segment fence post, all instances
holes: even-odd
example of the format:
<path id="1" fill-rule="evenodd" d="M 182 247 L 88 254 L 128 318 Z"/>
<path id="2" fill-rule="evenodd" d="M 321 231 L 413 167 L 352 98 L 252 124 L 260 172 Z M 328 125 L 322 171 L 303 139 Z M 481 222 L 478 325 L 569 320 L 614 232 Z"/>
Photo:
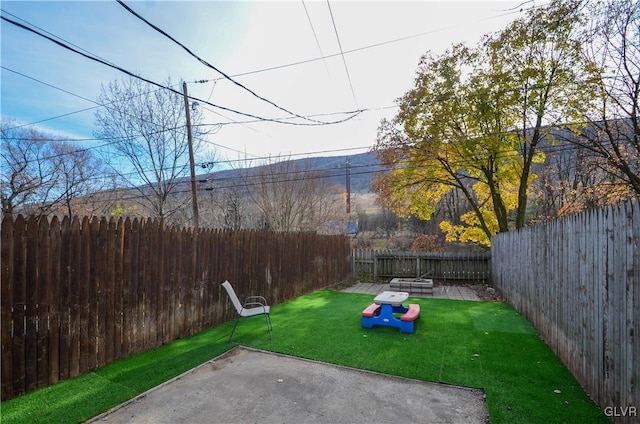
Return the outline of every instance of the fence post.
<path id="1" fill-rule="evenodd" d="M 377 250 L 373 250 L 373 257 L 372 255 L 373 263 L 373 273 L 374 281 L 377 280 L 378 276 L 378 252 Z"/>

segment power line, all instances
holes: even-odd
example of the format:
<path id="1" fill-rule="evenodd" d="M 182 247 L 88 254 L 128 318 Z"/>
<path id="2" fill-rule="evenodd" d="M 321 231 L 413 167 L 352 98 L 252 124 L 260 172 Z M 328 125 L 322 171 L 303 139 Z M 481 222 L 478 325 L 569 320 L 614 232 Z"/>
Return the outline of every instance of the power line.
<path id="1" fill-rule="evenodd" d="M 283 177 L 265 181 L 250 181 L 253 179 L 259 179 L 264 177 L 259 175 L 247 175 L 214 180 L 224 183 L 228 183 L 221 186 L 220 189 L 229 189 L 248 188 L 264 184 L 280 184 L 290 182 L 306 181 L 342 177 L 344 170 L 339 168 L 333 168 L 325 169 L 320 168 L 316 169 L 300 170 L 291 172 L 273 173 L 269 174 L 268 177 Z M 128 200 L 145 199 L 145 196 L 138 194 L 133 194 L 129 196 L 118 196 L 117 201 Z M 352 172 L 351 175 L 366 175 L 380 171 L 376 169 L 374 170 L 369 170 Z M 178 195 L 190 193 L 190 189 L 174 190 L 172 194 Z M 140 187 L 128 187 L 116 189 L 120 191 L 125 190 L 135 190 Z M 104 203 L 109 202 L 114 202 L 114 199 L 100 199 L 95 201 Z M 356 167 L 366 168 L 369 167 L 377 167 L 378 165 L 361 165 Z M 333 170 L 338 171 L 334 174 L 323 172 Z M 110 193 L 108 191 L 100 193 Z M 300 174 L 304 174 L 301 178 Z"/>
<path id="2" fill-rule="evenodd" d="M 368 45 L 334 54 L 325 56 L 321 53 L 321 57 L 276 66 L 232 75 L 231 78 L 235 77 L 249 75 L 298 65 L 308 63 L 319 60 L 325 60 L 340 55 L 344 55 L 389 44 L 404 41 L 410 39 L 424 36 L 447 30 L 456 26 L 451 26 L 407 36 L 385 41 L 384 42 Z M 4 13 L 14 17 L 36 28 L 40 29 L 44 32 L 75 47 L 96 57 L 96 58 L 100 58 L 99 56 L 89 52 L 82 48 L 33 24 L 3 9 L 0 9 Z M 44 122 L 73 114 L 74 113 L 81 113 L 90 109 L 84 109 L 82 110 L 63 115 L 58 116 L 24 125 L 29 125 Z M 508 10 L 508 13 L 505 13 L 483 19 L 481 20 L 488 20 L 518 13 L 517 11 L 513 12 Z M 263 121 L 265 119 L 258 117 L 255 118 L 259 121 Z M 83 99 L 88 100 L 80 96 L 70 93 L 75 96 Z M 214 107 L 218 107 L 218 105 L 210 104 L 207 100 L 207 103 Z M 64 92 L 67 92 L 61 88 L 54 87 Z M 219 78 L 212 81 L 216 81 L 223 78 Z M 356 111 L 351 112 L 344 112 L 347 113 L 355 113 Z M 195 82 L 206 82 L 205 80 Z M 12 22 L 6 18 L 7 22 Z M 46 82 L 42 84 L 48 85 Z M 370 111 L 374 109 L 366 109 Z M 160 87 L 158 84 L 153 84 Z M 199 99 L 193 99 L 197 101 Z M 233 119 L 225 117 L 227 119 Z"/>
<path id="3" fill-rule="evenodd" d="M 9 130 L 24 127 L 70 115 L 101 107 L 109 108 L 111 104 L 102 104 L 64 89 L 1 65 L 0 68 L 52 88 L 73 96 L 96 104 L 96 106 L 35 122 L 13 126 L 6 129 Z M 113 142 L 74 150 L 74 152 L 63 153 L 46 159 L 50 159 L 79 151 L 97 149 L 115 144 L 120 137 L 114 137 L 108 138 L 104 137 L 98 138 L 68 138 L 57 137 L 53 138 L 40 138 L 41 141 L 66 142 L 88 142 L 95 141 L 114 140 Z M 219 126 L 235 124 L 243 125 L 249 123 L 263 122 L 263 120 L 237 121 L 223 115 L 215 111 L 210 111 L 234 122 L 211 123 L 199 124 L 196 126 Z M 207 140 L 199 137 L 198 140 L 224 149 L 247 155 L 247 151 L 242 151 Z M 160 133 L 184 128 L 184 126 L 177 126 L 179 127 L 167 128 L 150 134 Z M 328 116 L 345 114 L 345 112 L 337 112 L 335 113 L 330 113 L 311 115 L 309 116 Z M 250 155 L 257 159 L 266 159 L 266 157 L 259 157 L 255 155 Z M 28 138 L 13 137 L 13 139 L 20 140 L 24 140 Z M 295 119 L 292 117 L 279 118 L 280 119 Z M 309 153 L 303 153 L 302 155 L 311 154 Z M 327 153 L 332 151 L 323 151 Z"/>
<path id="4" fill-rule="evenodd" d="M 575 144 L 569 142 L 559 145 L 552 145 L 539 149 L 540 152 L 548 156 L 572 150 L 576 148 Z M 331 153 L 343 152 L 366 149 L 368 150 L 372 148 L 368 146 L 359 147 L 327 150 L 309 152 L 287 155 L 287 162 L 291 157 L 315 155 Z M 496 159 L 510 159 L 520 157 L 521 153 L 513 149 L 498 149 L 489 152 Z M 246 159 L 226 159 L 228 160 L 215 161 L 215 164 L 230 164 L 235 162 L 240 163 L 249 161 Z M 472 158 L 463 158 L 455 163 L 463 165 L 473 164 L 477 162 Z M 255 157 L 250 160 L 270 160 L 275 158 L 272 156 L 265 156 L 261 157 Z M 203 168 L 214 163 L 210 162 L 202 162 L 201 165 Z M 454 138 L 462 139 L 466 139 L 470 137 L 461 135 Z M 405 169 L 419 169 L 420 167 L 409 166 Z M 259 166 L 269 166 L 274 164 L 258 165 Z M 91 148 L 87 148 L 82 150 L 88 150 Z M 201 141 L 208 142 L 206 139 Z M 352 166 L 356 168 L 359 166 Z M 128 175 L 135 175 L 133 173 Z M 384 165 L 379 165 L 385 167 Z"/>
<path id="5" fill-rule="evenodd" d="M 23 124 L 8 128 L 8 130 L 25 127 L 71 115 L 102 107 L 109 109 L 111 104 L 102 104 L 62 88 L 56 86 L 33 77 L 6 67 L 0 64 L 0 68 L 36 82 L 97 105 L 95 106 L 33 122 Z M 223 115 L 216 111 L 203 107 L 203 108 L 232 122 L 200 124 L 194 126 L 219 126 L 235 124 L 244 125 L 250 123 L 262 122 L 264 120 L 238 121 Z M 68 142 L 78 142 L 101 141 L 111 139 L 115 141 L 118 137 L 107 138 L 103 137 L 99 138 L 67 138 L 58 137 L 50 139 L 44 138 L 39 139 L 42 141 Z M 201 141 L 224 149 L 243 154 L 248 154 L 246 151 L 242 151 L 200 138 L 197 138 Z M 97 149 L 115 144 L 116 141 L 109 143 L 85 148 L 83 150 Z M 309 116 L 321 116 L 342 115 L 346 112 L 336 112 L 338 113 L 318 114 Z M 171 128 L 166 128 L 162 131 L 158 131 L 157 133 L 185 128 L 183 126 Z M 73 153 L 73 152 L 59 154 L 60 156 Z M 280 118 L 283 119 L 295 119 L 292 117 Z M 256 155 L 249 154 L 259 159 Z M 22 138 L 13 138 L 18 140 Z"/>
<path id="6" fill-rule="evenodd" d="M 279 177 L 273 178 L 267 183 L 274 184 L 304 180 L 341 177 L 343 172 L 342 167 L 336 167 L 332 168 L 314 168 L 301 171 L 270 173 L 268 177 Z M 251 182 L 251 179 L 258 178 L 263 178 L 263 176 L 254 174 L 249 174 L 242 177 L 232 177 L 217 180 L 221 182 L 231 182 L 231 184 L 226 184 L 221 187 L 223 189 L 248 188 L 262 183 L 261 181 L 257 182 Z M 373 164 L 368 164 L 352 166 L 353 169 L 361 169 L 352 173 L 352 175 L 362 175 L 380 172 L 391 171 L 386 166 L 377 163 Z M 543 152 L 549 156 L 576 148 L 576 146 L 569 144 L 558 146 L 550 146 Z M 131 200 L 145 198 L 143 195 L 134 195 L 125 197 L 121 196 L 117 200 Z M 405 168 L 418 171 L 423 168 L 429 168 L 425 165 L 412 165 Z M 503 151 L 503 158 L 514 157 L 518 155 L 512 152 Z M 188 193 L 188 190 L 176 190 L 174 194 L 183 194 Z M 122 190 L 133 190 L 142 186 L 119 189 Z M 98 201 L 107 202 L 113 202 L 113 199 L 106 199 Z M 103 175 L 90 179 L 93 180 L 102 179 Z M 565 169 L 577 169 L 575 164 L 570 167 Z M 242 180 L 242 183 L 233 183 L 234 180 Z M 304 173 L 304 177 L 300 177 L 299 173 Z M 367 168 L 376 168 L 371 171 Z M 557 173 L 563 172 L 560 169 Z M 269 164 L 261 166 L 271 166 Z"/>
<path id="7" fill-rule="evenodd" d="M 104 144 L 80 148 L 72 151 L 46 157 L 39 160 L 49 160 L 79 152 L 103 148 L 116 144 L 122 137 L 115 137 L 89 138 L 63 138 L 59 137 L 49 138 L 39 138 L 38 141 L 49 142 L 72 142 L 72 143 L 97 141 L 114 140 Z M 370 149 L 370 146 L 357 147 L 337 149 L 330 149 L 318 151 L 300 153 L 288 155 L 289 157 L 314 155 L 359 150 Z M 197 139 L 202 142 L 243 154 L 247 154 L 246 152 L 235 149 L 198 137 Z M 165 128 L 148 134 L 148 135 L 159 134 L 168 131 L 184 129 L 186 125 L 182 125 L 172 128 Z M 217 164 L 223 163 L 244 162 L 248 159 L 229 159 L 231 160 L 216 161 Z M 272 156 L 262 156 L 250 155 L 252 160 L 263 160 L 272 159 Z M 13 140 L 31 140 L 31 137 L 9 137 Z M 219 124 L 201 124 L 198 126 L 207 125 L 221 125 Z M 9 128 L 9 129 L 20 128 L 20 126 Z M 27 160 L 26 163 L 32 162 Z"/>
<path id="8" fill-rule="evenodd" d="M 248 92 L 255 97 L 273 106 L 278 109 L 298 118 L 311 121 L 315 123 L 327 124 L 327 122 L 310 119 L 309 118 L 293 112 L 260 95 L 234 79 L 230 76 L 194 53 L 190 49 L 157 26 L 152 23 L 129 7 L 122 0 L 116 0 L 119 4 L 136 17 L 164 36 L 168 38 L 183 49 L 189 54 L 198 60 L 199 62 L 221 74 L 224 78 L 231 82 L 235 85 Z"/>
<path id="9" fill-rule="evenodd" d="M 324 58 L 324 54 L 320 45 L 319 39 L 318 38 L 314 27 L 308 10 L 306 4 L 304 0 L 301 0 L 307 19 L 315 40 L 317 46 L 320 53 L 320 56 Z M 328 67 L 325 59 L 323 59 L 324 64 L 327 71 L 328 73 Z"/>
<path id="10" fill-rule="evenodd" d="M 293 119 L 290 117 L 286 117 L 288 118 L 280 118 L 279 117 L 280 121 L 283 121 L 289 119 Z M 218 124 L 211 124 L 214 125 L 218 125 L 229 124 L 231 123 L 222 123 Z M 264 119 L 259 119 L 255 121 L 252 122 L 264 121 L 262 120 Z M 351 113 L 349 112 L 342 112 L 345 113 Z M 61 91 L 65 91 L 66 93 L 66 89 Z M 79 96 L 77 96 L 81 98 L 83 97 Z M 228 118 L 224 117 L 227 119 L 230 119 Z M 53 119 L 55 118 L 51 118 L 49 119 Z M 313 116 L 315 115 L 310 115 Z M 163 88 L 165 88 L 164 86 Z M 71 92 L 70 94 L 72 94 Z M 86 98 L 85 100 L 87 100 Z M 224 147 L 223 145 L 222 147 Z M 334 28 L 335 30 L 335 27 Z"/>
<path id="11" fill-rule="evenodd" d="M 54 117 L 49 118 L 35 122 L 15 126 L 7 129 L 8 130 L 19 128 L 47 121 L 97 108 L 102 107 L 109 109 L 109 105 L 103 104 L 97 102 L 48 83 L 9 68 L 0 65 L 1 68 L 26 78 L 76 97 L 96 104 L 96 106 Z M 79 138 L 67 139 L 59 137 L 53 138 L 40 138 L 39 141 L 62 142 L 75 142 L 102 141 L 110 139 L 114 141 L 105 144 L 75 149 L 71 151 L 43 158 L 41 160 L 49 160 L 68 155 L 85 151 L 107 147 L 116 144 L 120 137 L 115 137 L 107 138 L 103 137 L 99 138 Z M 242 151 L 235 149 L 197 137 L 200 141 L 228 150 L 247 155 L 247 151 Z M 246 123 L 240 122 L 224 116 L 215 111 L 211 111 L 221 116 L 234 122 L 203 124 L 197 126 L 220 126 L 235 123 L 242 125 Z M 184 128 L 184 126 L 177 126 L 179 127 L 168 128 L 148 134 L 159 134 L 168 131 L 178 130 Z M 342 112 L 327 114 L 319 114 L 316 116 L 327 116 L 339 114 L 345 114 Z M 16 140 L 25 140 L 30 138 L 12 137 Z M 257 159 L 266 159 L 266 157 L 261 158 L 255 155 L 250 155 Z M 257 120 L 247 122 L 263 122 L 262 118 Z M 280 118 L 283 119 L 293 119 L 293 117 Z M 133 172 L 127 175 L 134 175 L 137 174 Z"/>
<path id="12" fill-rule="evenodd" d="M 47 83 L 28 76 L 24 74 L 2 66 L 2 68 L 38 82 L 66 93 L 80 98 L 104 107 L 109 108 L 109 106 L 104 104 L 100 104 L 96 102 Z M 220 126 L 225 125 L 229 125 L 234 123 L 241 124 L 256 122 L 260 122 L 263 120 L 255 120 L 253 121 L 239 121 L 220 123 L 201 124 L 198 126 L 211 126 L 215 125 Z M 108 140 L 104 137 L 99 139 L 83 138 L 85 139 L 70 139 L 56 138 L 47 141 L 69 141 L 75 142 L 84 141 L 91 141 Z M 106 147 L 115 144 L 116 141 L 104 144 L 97 146 L 93 146 L 81 149 L 77 149 L 72 152 L 60 154 L 59 156 L 67 154 L 71 154 L 75 152 Z M 234 149 L 199 138 L 200 141 L 221 147 L 228 150 L 234 151 L 238 153 L 247 154 L 246 152 Z M 507 131 L 500 133 L 484 134 L 481 136 L 496 136 L 513 133 L 513 131 Z M 154 133 L 160 133 L 184 128 L 184 125 L 172 128 L 164 129 Z M 337 112 L 328 114 L 310 115 L 313 116 L 326 116 L 336 114 L 343 114 L 348 112 Z M 467 135 L 460 135 L 451 137 L 454 139 L 469 138 Z M 295 119 L 292 117 L 286 117 L 282 118 L 277 118 L 282 120 L 291 119 Z M 340 150 L 319 152 L 315 153 L 330 153 Z M 266 159 L 269 157 L 255 157 L 256 160 L 262 159 Z M 575 124 L 587 124 L 587 122 L 582 122 L 580 123 L 572 123 Z M 118 137 L 112 137 L 111 140 L 116 140 Z M 301 155 L 306 155 L 310 153 L 302 153 Z M 370 110 L 368 108 L 362 111 Z M 501 152 L 495 152 L 499 154 Z M 46 139 L 41 140 L 46 141 Z"/>
<path id="13" fill-rule="evenodd" d="M 475 136 L 465 135 L 453 135 L 447 139 L 451 141 L 477 138 L 496 137 L 506 135 L 512 135 L 519 134 L 520 130 L 508 130 L 506 131 L 483 134 Z M 337 149 L 333 149 L 301 153 L 289 155 L 287 157 L 316 155 L 366 149 L 371 149 L 370 145 L 360 147 Z M 487 153 L 493 154 L 497 159 L 508 159 L 521 156 L 521 153 L 510 148 L 506 150 L 498 149 Z M 105 138 L 95 139 L 64 139 L 56 138 L 54 139 L 41 139 L 44 141 L 66 141 L 70 142 L 81 141 L 96 141 L 105 140 Z M 544 152 L 546 154 L 559 152 L 563 150 L 570 150 L 573 145 L 565 145 L 561 146 L 557 146 Z M 201 138 L 197 138 L 201 141 L 240 153 L 247 153 L 211 142 Z M 106 147 L 116 142 L 111 142 L 103 145 L 87 147 L 80 149 L 80 151 L 89 150 L 96 148 Z M 233 159 L 235 160 L 215 161 L 218 163 L 246 162 L 248 159 Z M 176 127 L 157 131 L 157 133 L 184 128 L 184 125 Z M 273 159 L 273 156 L 256 157 L 250 160 L 264 160 Z M 430 140 L 436 142 L 442 142 L 445 137 L 431 137 Z M 467 159 L 457 162 L 462 164 L 466 163 L 469 164 L 474 163 L 474 159 Z M 574 122 L 566 125 L 571 125 L 588 124 L 588 122 Z M 50 159 L 67 154 L 74 153 L 70 152 L 50 157 L 44 159 Z M 223 125 L 221 124 L 200 124 L 200 126 L 205 125 Z M 120 137 L 112 137 L 113 141 Z"/>
<path id="14" fill-rule="evenodd" d="M 533 0 L 526 0 L 516 6 L 515 6 L 511 8 L 504 9 L 504 11 L 515 11 L 522 10 L 522 8 L 525 4 L 532 3 L 535 1 Z"/>
<path id="15" fill-rule="evenodd" d="M 0 68 L 12 73 L 16 74 L 22 77 L 39 83 L 46 86 L 65 93 L 70 95 L 97 105 L 93 108 L 101 106 L 101 105 L 95 101 L 79 95 L 62 88 L 56 86 L 33 77 L 27 75 L 18 71 L 8 68 L 3 65 L 0 65 Z M 85 111 L 87 109 L 83 109 L 83 110 L 73 113 L 77 113 Z M 54 118 L 48 118 L 51 119 L 56 119 Z"/>
<path id="16" fill-rule="evenodd" d="M 453 25 L 441 28 L 420 33 L 401 37 L 373 44 L 363 46 L 337 53 L 322 56 L 270 67 L 263 68 L 255 70 L 238 73 L 231 75 L 233 77 L 237 77 L 250 75 L 265 72 L 296 66 L 336 57 L 366 50 L 412 39 L 434 34 L 456 28 L 459 25 Z M 516 14 L 518 14 L 518 11 L 512 11 L 479 20 L 479 22 Z M 221 80 L 225 78 L 218 78 L 213 80 L 216 81 Z M 201 80 L 197 82 L 206 82 L 209 80 Z"/>
<path id="17" fill-rule="evenodd" d="M 102 104 L 67 90 L 33 77 L 12 69 L 6 67 L 0 64 L 0 68 L 13 73 L 22 77 L 70 95 L 94 104 L 95 106 L 48 118 L 33 122 L 22 124 L 7 129 L 11 129 L 33 125 L 52 120 L 84 112 L 102 107 L 109 109 L 110 105 L 114 103 L 108 104 Z M 80 141 L 97 140 L 95 139 L 84 139 Z M 61 142 L 66 140 L 57 140 Z"/>
<path id="18" fill-rule="evenodd" d="M 324 56 L 320 48 L 321 56 L 316 58 L 256 70 L 230 75 L 233 77 L 243 76 L 280 69 L 321 60 L 325 61 L 328 58 L 344 55 L 364 50 L 378 47 L 411 39 L 433 34 L 453 28 L 454 26 L 447 27 L 389 40 L 379 43 L 368 45 L 338 53 Z M 98 58 L 100 57 L 72 43 L 68 42 L 62 38 L 43 29 L 7 11 L 0 9 L 3 12 L 47 33 Z M 20 73 L 3 67 L 9 71 L 16 73 L 44 84 L 75 96 L 79 98 L 93 102 L 93 101 L 60 88 L 51 85 Z M 90 109 L 85 109 L 78 111 L 23 125 L 31 125 L 55 119 L 77 113 L 83 112 Z M 518 12 L 510 12 L 482 19 L 487 20 L 510 15 Z M 374 110 L 390 108 L 395 108 L 398 106 L 390 106 L 382 108 L 368 108 L 363 110 Z M 256 117 L 256 121 L 247 121 L 252 122 L 264 121 L 264 118 Z M 202 83 L 207 82 L 210 80 L 198 80 L 193 82 Z M 218 78 L 211 80 L 215 82 L 223 78 Z M 226 119 L 232 120 L 234 119 L 222 116 Z M 211 104 L 214 108 L 219 106 Z M 355 113 L 356 111 L 343 113 Z M 309 115 L 313 117 L 319 115 Z M 213 114 L 218 112 L 211 111 Z M 192 99 L 197 101 L 200 99 Z M 207 104 L 210 104 L 207 99 Z"/>
<path id="19" fill-rule="evenodd" d="M 349 72 L 344 53 L 341 43 L 336 24 L 334 18 L 329 0 L 327 0 L 327 4 L 329 11 L 332 23 L 338 44 L 340 52 L 341 57 L 343 62 L 347 77 L 351 91 L 356 107 L 358 107 L 358 103 L 356 97 L 352 82 Z"/>
<path id="20" fill-rule="evenodd" d="M 174 89 L 135 74 L 121 67 L 108 62 L 92 55 L 85 53 L 35 29 L 1 15 L 1 19 L 5 21 L 46 39 L 66 49 L 93 61 L 97 62 L 117 70 L 129 76 L 143 81 L 151 85 L 168 90 L 177 95 L 182 96 L 182 93 Z M 207 104 L 213 107 L 230 112 L 259 120 L 289 125 L 317 126 L 322 125 L 331 125 L 345 122 L 357 116 L 362 111 L 353 111 L 351 115 L 343 119 L 330 122 L 317 121 L 315 122 L 293 122 L 262 117 L 254 114 L 244 112 L 227 107 L 219 105 L 197 98 L 189 96 L 190 99 Z"/>
<path id="21" fill-rule="evenodd" d="M 270 178 L 268 181 L 264 181 L 265 175 L 255 174 L 248 174 L 241 176 L 213 179 L 212 182 L 216 181 L 223 184 L 218 189 L 229 189 L 248 188 L 264 184 L 278 184 L 290 182 L 337 178 L 343 176 L 344 169 L 340 167 L 332 168 L 315 168 L 300 170 L 280 172 L 271 172 L 265 176 Z M 385 171 L 383 165 L 377 163 L 351 166 L 352 169 L 360 169 L 351 172 L 351 176 L 363 175 L 367 175 Z M 546 153 L 550 155 L 568 150 L 576 147 L 572 145 L 565 146 L 553 146 Z M 141 195 L 133 195 L 129 196 L 119 196 L 117 200 L 132 200 L 145 198 Z M 428 169 L 427 165 L 409 166 L 408 168 L 417 171 L 421 169 Z M 190 192 L 187 188 L 183 190 L 176 190 L 173 194 L 187 194 Z M 572 164 L 565 170 L 577 169 L 577 165 Z M 113 202 L 113 199 L 104 199 L 97 202 Z M 123 190 L 132 190 L 136 187 L 130 187 Z M 562 170 L 553 172 L 559 174 Z"/>
<path id="22" fill-rule="evenodd" d="M 0 65 L 0 68 L 13 73 L 22 77 L 70 95 L 94 104 L 97 106 L 91 107 L 44 119 L 34 122 L 27 123 L 8 128 L 8 130 L 32 125 L 80 113 L 101 107 L 108 109 L 111 109 L 111 105 L 115 104 L 116 100 L 110 103 L 100 103 L 59 87 L 23 73 Z M 100 140 L 105 139 L 93 139 L 87 138 L 85 139 L 71 139 L 73 140 L 56 139 L 56 141 L 85 141 Z M 155 92 L 163 88 L 157 88 L 156 90 L 130 97 L 131 98 L 147 95 Z"/>
<path id="23" fill-rule="evenodd" d="M 363 146 L 361 147 L 354 147 L 350 148 L 336 149 L 317 151 L 300 153 L 287 155 L 286 158 L 297 157 L 302 157 L 306 156 L 332 153 L 345 152 L 365 149 L 370 151 L 371 147 L 369 146 Z M 245 159 L 229 159 L 222 161 L 216 161 L 215 164 L 220 164 L 224 163 L 229 164 L 235 162 L 241 163 L 248 161 Z M 275 158 L 272 156 L 264 156 L 262 157 L 255 157 L 250 160 L 269 160 Z M 206 163 L 209 164 L 209 162 Z"/>
<path id="24" fill-rule="evenodd" d="M 202 126 L 217 125 L 223 126 L 237 124 L 245 124 L 263 122 L 263 120 L 258 120 L 238 121 L 232 120 L 232 122 L 219 122 L 200 124 L 198 124 Z M 310 117 L 326 116 L 341 115 L 345 115 L 351 112 L 331 112 L 329 113 L 325 113 L 313 114 L 307 115 Z M 398 106 L 389 106 L 391 107 L 379 108 L 372 108 L 374 109 L 364 108 L 359 110 L 360 113 L 367 112 L 375 110 L 395 108 Z M 290 117 L 274 118 L 280 121 L 285 121 L 293 119 L 297 119 L 294 117 L 288 116 Z M 348 120 L 353 118 L 350 117 Z M 303 123 L 299 125 L 304 125 Z M 223 116 L 224 118 L 229 119 L 227 118 Z"/>
<path id="25" fill-rule="evenodd" d="M 35 28 L 59 40 L 78 49 L 94 56 L 102 60 L 107 61 L 107 60 L 67 40 L 40 27 L 7 11 L 1 8 L 0 10 L 4 13 L 18 19 L 26 24 L 30 25 Z"/>

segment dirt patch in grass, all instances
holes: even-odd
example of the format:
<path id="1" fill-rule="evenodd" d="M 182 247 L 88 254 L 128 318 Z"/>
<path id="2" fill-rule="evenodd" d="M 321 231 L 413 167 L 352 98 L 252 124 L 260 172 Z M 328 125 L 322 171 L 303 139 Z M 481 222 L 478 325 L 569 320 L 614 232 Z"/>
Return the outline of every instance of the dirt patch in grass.
<path id="1" fill-rule="evenodd" d="M 480 299 L 484 301 L 501 302 L 506 301 L 502 295 L 499 290 L 487 284 L 483 283 L 476 283 L 468 285 L 468 287 L 474 290 L 477 294 Z"/>

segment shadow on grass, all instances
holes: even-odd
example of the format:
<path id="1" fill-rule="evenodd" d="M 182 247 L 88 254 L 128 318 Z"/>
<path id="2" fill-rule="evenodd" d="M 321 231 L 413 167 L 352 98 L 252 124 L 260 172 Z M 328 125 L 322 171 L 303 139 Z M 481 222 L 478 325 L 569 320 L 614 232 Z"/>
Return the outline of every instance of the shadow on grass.
<path id="1" fill-rule="evenodd" d="M 74 379 L 2 403 L 2 421 L 17 423 L 54 422 L 80 422 L 107 410 L 226 351 L 236 344 L 362 369 L 422 380 L 485 389 L 491 423 L 608 422 L 604 415 L 585 394 L 573 377 L 540 339 L 532 326 L 511 307 L 501 303 L 412 298 L 411 303 L 420 303 L 422 314 L 412 334 L 401 333 L 398 329 L 385 327 L 364 328 L 360 326 L 360 312 L 371 303 L 373 296 L 324 290 L 272 307 L 273 341 L 269 341 L 269 336 L 263 319 L 257 317 L 240 321 L 232 343 L 227 342 L 233 321 L 193 336 L 114 363 Z"/>

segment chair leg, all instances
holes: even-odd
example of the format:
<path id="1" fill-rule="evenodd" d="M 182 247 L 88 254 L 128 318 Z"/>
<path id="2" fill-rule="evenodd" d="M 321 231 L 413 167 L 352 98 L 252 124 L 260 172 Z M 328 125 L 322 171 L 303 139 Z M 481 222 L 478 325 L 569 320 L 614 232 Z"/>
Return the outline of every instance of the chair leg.
<path id="1" fill-rule="evenodd" d="M 265 314 L 267 325 L 267 326 L 269 333 L 270 337 L 270 341 L 272 341 L 272 327 L 271 323 L 270 316 L 269 314 Z"/>
<path id="2" fill-rule="evenodd" d="M 229 338 L 229 342 L 230 342 L 235 331 L 241 317 L 239 315 L 236 321 L 231 334 Z"/>

